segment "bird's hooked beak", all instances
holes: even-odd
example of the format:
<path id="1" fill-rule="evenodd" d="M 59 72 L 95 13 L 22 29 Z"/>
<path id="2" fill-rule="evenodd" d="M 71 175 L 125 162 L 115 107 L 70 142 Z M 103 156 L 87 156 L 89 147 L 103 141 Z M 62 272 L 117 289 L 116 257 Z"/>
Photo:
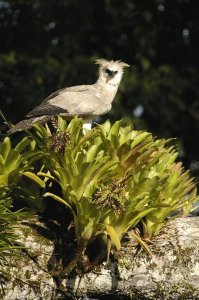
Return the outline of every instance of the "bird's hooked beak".
<path id="1" fill-rule="evenodd" d="M 109 72 L 109 76 L 114 77 L 118 72 L 119 71 L 114 71 L 110 70 Z"/>

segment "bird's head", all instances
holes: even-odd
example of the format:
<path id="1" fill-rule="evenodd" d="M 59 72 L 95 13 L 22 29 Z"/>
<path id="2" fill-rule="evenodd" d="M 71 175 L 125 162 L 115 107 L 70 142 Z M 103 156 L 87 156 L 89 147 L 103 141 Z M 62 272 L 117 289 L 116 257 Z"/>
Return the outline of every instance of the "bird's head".
<path id="1" fill-rule="evenodd" d="M 129 65 L 121 61 L 112 61 L 114 60 L 109 61 L 104 59 L 98 59 L 95 63 L 99 65 L 99 80 L 100 82 L 107 83 L 113 86 L 118 86 L 122 78 L 122 77 L 124 70 L 125 67 L 129 67 Z"/>

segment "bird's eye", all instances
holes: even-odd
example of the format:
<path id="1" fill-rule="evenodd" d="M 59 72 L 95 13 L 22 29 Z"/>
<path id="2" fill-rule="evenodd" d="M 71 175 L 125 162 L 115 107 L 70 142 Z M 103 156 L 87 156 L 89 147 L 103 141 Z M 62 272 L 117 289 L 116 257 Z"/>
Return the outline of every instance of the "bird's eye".
<path id="1" fill-rule="evenodd" d="M 106 67 L 105 71 L 108 75 L 109 74 L 112 72 L 107 68 Z"/>
<path id="2" fill-rule="evenodd" d="M 115 73 L 115 75 L 119 72 L 117 71 L 113 72 Z"/>

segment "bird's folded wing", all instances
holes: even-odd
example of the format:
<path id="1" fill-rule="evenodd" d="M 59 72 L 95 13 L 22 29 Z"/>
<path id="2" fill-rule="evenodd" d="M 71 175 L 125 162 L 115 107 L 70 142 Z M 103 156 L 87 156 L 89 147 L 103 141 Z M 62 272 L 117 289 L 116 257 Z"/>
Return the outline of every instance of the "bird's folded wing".
<path id="1" fill-rule="evenodd" d="M 63 108 L 46 103 L 47 104 L 42 104 L 34 109 L 25 116 L 28 117 L 34 117 L 46 115 L 54 115 L 61 114 L 61 113 L 66 115 L 70 113 L 66 110 L 68 109 L 63 109 Z"/>
<path id="2" fill-rule="evenodd" d="M 49 100 L 54 98 L 60 94 L 67 91 L 77 92 L 81 92 L 93 89 L 95 89 L 93 85 L 78 85 L 80 86 L 75 86 L 63 88 L 56 91 L 49 95 L 42 103 L 48 102 Z"/>
<path id="3" fill-rule="evenodd" d="M 29 113 L 28 112 L 27 117 L 39 116 L 44 115 L 54 115 L 58 114 L 65 115 L 71 115 L 69 116 L 76 115 L 82 116 L 91 115 L 100 115 L 106 113 L 110 109 L 107 105 L 103 100 L 101 94 L 96 91 L 96 89 L 90 88 L 81 88 L 83 89 L 73 91 L 72 89 L 64 89 L 50 98 L 46 99 L 41 105 L 37 107 Z"/>
<path id="4" fill-rule="evenodd" d="M 27 129 L 29 129 L 33 127 L 33 125 L 38 124 L 43 124 L 49 122 L 52 118 L 53 120 L 53 116 L 51 116 L 47 115 L 49 116 L 44 116 L 34 117 L 21 121 L 14 126 L 9 129 L 8 133 L 11 134 L 16 133 L 14 132 L 21 131 Z"/>

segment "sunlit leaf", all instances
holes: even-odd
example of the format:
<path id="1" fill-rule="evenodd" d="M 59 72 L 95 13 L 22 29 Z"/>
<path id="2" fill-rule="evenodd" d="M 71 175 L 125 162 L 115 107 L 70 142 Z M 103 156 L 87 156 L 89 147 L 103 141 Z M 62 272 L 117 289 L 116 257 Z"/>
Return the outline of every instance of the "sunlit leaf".
<path id="1" fill-rule="evenodd" d="M 27 171 L 22 174 L 24 175 L 32 180 L 37 183 L 40 187 L 44 188 L 45 186 L 45 182 L 40 179 L 37 175 L 31 172 Z"/>
<path id="2" fill-rule="evenodd" d="M 135 239 L 146 252 L 152 257 L 153 255 L 149 247 L 148 246 L 140 236 L 135 233 L 135 231 L 131 230 L 129 233 L 129 235 L 133 236 Z"/>
<path id="3" fill-rule="evenodd" d="M 119 251 L 121 247 L 120 240 L 113 226 L 106 224 L 106 228 L 107 234 L 110 236 L 111 242 L 116 248 L 118 252 Z"/>
<path id="4" fill-rule="evenodd" d="M 63 204 L 69 208 L 71 209 L 70 205 L 63 199 L 60 197 L 52 193 L 48 192 L 44 194 L 44 197 L 50 197 L 59 202 Z"/>

